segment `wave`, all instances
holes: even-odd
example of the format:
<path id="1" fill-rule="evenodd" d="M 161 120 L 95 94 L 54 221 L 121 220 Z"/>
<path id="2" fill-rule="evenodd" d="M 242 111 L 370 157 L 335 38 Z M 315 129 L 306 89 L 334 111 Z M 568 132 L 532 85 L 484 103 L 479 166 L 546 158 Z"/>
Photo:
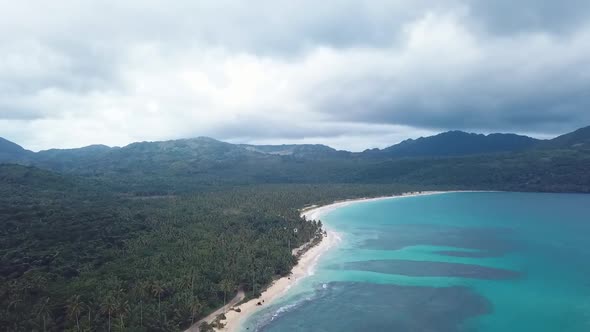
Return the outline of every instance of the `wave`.
<path id="1" fill-rule="evenodd" d="M 288 302 L 281 305 L 275 309 L 274 308 L 267 313 L 261 315 L 259 320 L 256 323 L 256 327 L 255 332 L 263 332 L 276 320 L 282 316 L 308 303 L 319 299 L 327 295 L 330 288 L 330 284 L 324 283 L 315 286 L 312 293 L 306 293 L 288 300 Z"/>

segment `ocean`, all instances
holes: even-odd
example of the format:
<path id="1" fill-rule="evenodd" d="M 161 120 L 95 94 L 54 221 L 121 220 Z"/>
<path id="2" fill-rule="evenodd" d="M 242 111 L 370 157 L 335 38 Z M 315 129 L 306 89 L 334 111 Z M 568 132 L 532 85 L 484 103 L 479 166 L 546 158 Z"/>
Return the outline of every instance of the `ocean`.
<path id="1" fill-rule="evenodd" d="M 518 331 L 553 332 L 557 331 L 590 332 L 590 195 L 487 192 L 450 193 L 354 203 L 331 211 L 320 218 L 327 228 L 339 237 L 339 244 L 323 255 L 308 277 L 302 280 L 281 299 L 250 317 L 242 327 L 242 331 L 276 332 L 283 331 L 381 331 L 442 332 L 465 331 L 491 332 Z"/>

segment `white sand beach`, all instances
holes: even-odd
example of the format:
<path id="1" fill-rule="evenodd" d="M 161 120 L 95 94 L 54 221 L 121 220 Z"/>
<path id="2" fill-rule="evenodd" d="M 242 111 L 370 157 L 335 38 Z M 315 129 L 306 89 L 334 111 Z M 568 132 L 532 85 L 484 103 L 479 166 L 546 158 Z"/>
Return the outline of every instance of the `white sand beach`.
<path id="1" fill-rule="evenodd" d="M 328 250 L 338 242 L 338 236 L 333 232 L 328 232 L 321 242 L 307 251 L 301 256 L 297 265 L 293 268 L 290 276 L 281 278 L 276 280 L 263 292 L 259 298 L 251 300 L 238 306 L 241 312 L 237 312 L 233 310 L 228 311 L 225 315 L 226 319 L 220 322 L 226 325 L 218 331 L 230 331 L 234 332 L 239 330 L 240 324 L 248 317 L 257 311 L 267 306 L 282 296 L 294 285 L 300 280 L 313 273 L 313 269 L 321 255 Z M 262 306 L 257 304 L 262 302 Z"/>

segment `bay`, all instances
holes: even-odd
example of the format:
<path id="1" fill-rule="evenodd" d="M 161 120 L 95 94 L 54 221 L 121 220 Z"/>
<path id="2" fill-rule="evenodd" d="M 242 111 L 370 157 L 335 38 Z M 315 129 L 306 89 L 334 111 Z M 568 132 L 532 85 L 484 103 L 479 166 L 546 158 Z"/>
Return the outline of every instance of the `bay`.
<path id="1" fill-rule="evenodd" d="M 320 217 L 328 229 L 340 238 L 338 245 L 323 256 L 310 276 L 302 280 L 280 300 L 252 316 L 242 327 L 243 331 L 442 331 L 475 331 L 488 332 L 511 331 L 561 331 L 590 332 L 590 195 L 487 192 L 451 193 L 360 202 L 333 210 Z"/>

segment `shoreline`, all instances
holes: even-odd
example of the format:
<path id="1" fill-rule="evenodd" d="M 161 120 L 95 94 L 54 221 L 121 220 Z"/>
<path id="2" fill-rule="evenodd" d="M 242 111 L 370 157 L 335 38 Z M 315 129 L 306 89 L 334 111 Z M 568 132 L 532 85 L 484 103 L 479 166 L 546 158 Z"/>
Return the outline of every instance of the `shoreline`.
<path id="1" fill-rule="evenodd" d="M 225 327 L 215 329 L 215 331 L 231 332 L 238 332 L 245 321 L 254 314 L 279 299 L 284 295 L 295 285 L 302 279 L 313 274 L 313 271 L 320 257 L 327 251 L 340 242 L 340 236 L 335 231 L 331 230 L 324 225 L 324 230 L 326 234 L 318 244 L 312 247 L 302 254 L 297 265 L 294 266 L 289 276 L 280 278 L 274 281 L 266 290 L 262 292 L 260 297 L 241 304 L 234 307 L 240 309 L 240 312 L 230 309 L 225 315 L 226 319 L 220 321 Z M 314 205 L 301 209 L 301 216 L 309 220 L 319 220 L 321 216 L 336 209 L 353 204 L 361 202 L 367 202 L 408 197 L 424 196 L 440 194 L 466 192 L 487 192 L 485 191 L 460 191 L 433 191 L 411 192 L 403 193 L 396 195 L 373 197 L 367 197 L 343 200 L 320 206 Z M 308 245 L 308 242 L 302 246 L 293 250 L 294 253 Z M 264 305 L 256 305 L 263 301 Z"/>
<path id="2" fill-rule="evenodd" d="M 339 238 L 335 232 L 327 232 L 319 243 L 310 248 L 300 256 L 298 264 L 293 267 L 289 276 L 283 277 L 275 280 L 269 287 L 264 290 L 258 298 L 252 299 L 247 302 L 234 306 L 235 309 L 239 308 L 240 312 L 230 309 L 225 315 L 226 319 L 219 321 L 225 326 L 222 328 L 216 328 L 215 331 L 232 332 L 236 332 L 240 330 L 243 322 L 255 313 L 273 303 L 284 295 L 302 279 L 312 274 L 319 258 L 334 245 L 339 242 Z M 302 246 L 292 250 L 296 251 L 309 245 L 309 242 Z M 258 303 L 264 303 L 259 306 Z"/>

